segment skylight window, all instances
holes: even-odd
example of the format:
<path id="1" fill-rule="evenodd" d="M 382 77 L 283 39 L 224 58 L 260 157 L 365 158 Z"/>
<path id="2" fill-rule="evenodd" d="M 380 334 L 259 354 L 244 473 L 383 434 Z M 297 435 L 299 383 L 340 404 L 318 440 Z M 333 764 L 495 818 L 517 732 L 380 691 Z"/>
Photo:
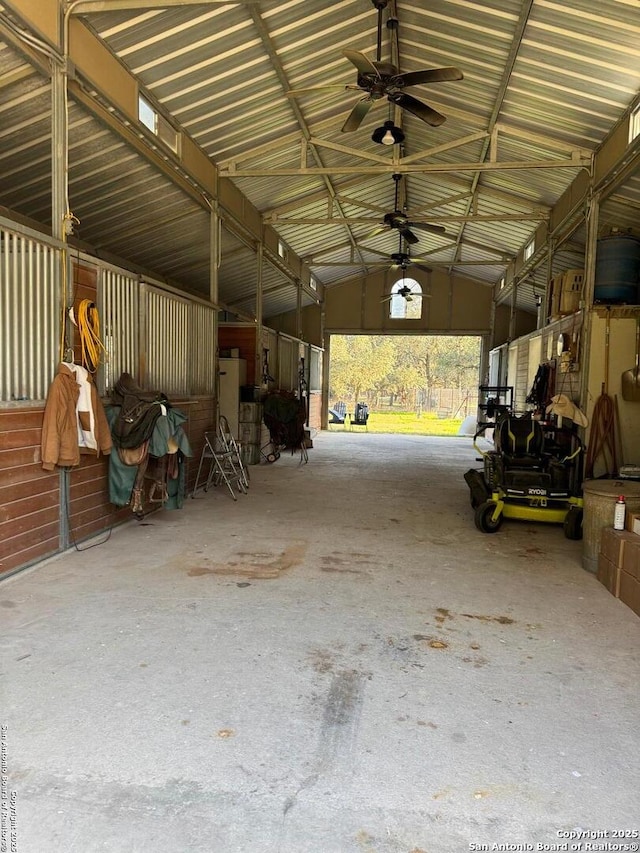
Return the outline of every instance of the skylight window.
<path id="1" fill-rule="evenodd" d="M 535 248 L 535 239 L 533 239 L 525 246 L 524 251 L 524 259 L 525 261 L 529 259 L 533 256 Z"/>
<path id="2" fill-rule="evenodd" d="M 140 122 L 166 145 L 172 150 L 177 153 L 178 149 L 178 134 L 174 127 L 162 116 L 153 107 L 142 95 L 139 95 L 138 102 L 138 115 Z"/>
<path id="3" fill-rule="evenodd" d="M 138 106 L 138 116 L 141 123 L 155 134 L 157 131 L 157 114 L 153 108 L 145 98 L 139 95 Z"/>
<path id="4" fill-rule="evenodd" d="M 629 143 L 631 143 L 636 137 L 640 135 L 640 105 L 639 103 L 631 113 L 629 124 Z"/>

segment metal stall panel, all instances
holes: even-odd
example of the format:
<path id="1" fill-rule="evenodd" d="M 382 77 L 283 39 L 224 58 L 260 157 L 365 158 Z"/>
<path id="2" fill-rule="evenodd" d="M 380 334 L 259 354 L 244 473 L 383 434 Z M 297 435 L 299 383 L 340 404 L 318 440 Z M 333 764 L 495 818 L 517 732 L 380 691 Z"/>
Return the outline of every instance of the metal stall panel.
<path id="1" fill-rule="evenodd" d="M 189 367 L 188 363 L 189 351 L 189 302 L 174 295 L 145 286 L 146 302 L 146 348 L 146 376 L 144 384 L 147 388 L 161 390 L 169 396 L 189 394 Z"/>
<path id="2" fill-rule="evenodd" d="M 298 365 L 298 342 L 282 336 L 278 336 L 278 389 L 283 390 L 292 391 L 297 389 L 298 379 L 297 375 Z"/>
<path id="3" fill-rule="evenodd" d="M 191 346 L 190 369 L 190 393 L 196 395 L 214 395 L 216 384 L 215 356 L 216 350 L 216 309 L 197 303 L 192 303 L 190 315 L 190 329 L 189 338 Z"/>
<path id="4" fill-rule="evenodd" d="M 137 279 L 114 269 L 102 268 L 98 289 L 98 303 L 103 329 L 103 342 L 107 353 L 106 362 L 101 368 L 98 378 L 98 387 L 101 394 L 105 395 L 111 392 L 116 381 L 123 372 L 127 372 L 137 378 L 139 373 L 140 357 L 139 317 L 140 307 L 140 286 Z"/>
<path id="5" fill-rule="evenodd" d="M 518 344 L 515 343 L 508 346 L 507 367 L 507 375 L 506 384 L 514 388 L 514 407 L 517 408 L 517 396 L 520 389 L 518 387 Z"/>
<path id="6" fill-rule="evenodd" d="M 309 357 L 310 361 L 309 366 L 309 391 L 320 393 L 322 389 L 323 365 L 323 350 L 310 345 L 310 350 Z"/>
<path id="7" fill-rule="evenodd" d="M 60 251 L 43 241 L 0 226 L 0 401 L 41 400 L 45 398 L 59 359 L 58 345 L 60 322 Z"/>
<path id="8" fill-rule="evenodd" d="M 261 355 L 262 369 L 261 381 L 264 386 L 268 386 L 271 391 L 277 386 L 277 380 L 279 375 L 278 356 L 278 338 L 277 333 L 273 330 L 263 327 L 261 331 Z M 267 381 L 266 375 L 273 378 Z"/>

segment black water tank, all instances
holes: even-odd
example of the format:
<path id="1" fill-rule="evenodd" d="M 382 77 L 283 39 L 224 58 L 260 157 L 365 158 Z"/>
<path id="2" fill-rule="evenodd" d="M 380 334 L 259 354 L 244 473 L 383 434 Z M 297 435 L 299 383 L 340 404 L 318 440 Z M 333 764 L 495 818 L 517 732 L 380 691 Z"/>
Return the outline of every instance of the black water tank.
<path id="1" fill-rule="evenodd" d="M 610 303 L 640 304 L 640 239 L 630 235 L 614 235 L 598 239 L 597 245 L 594 296 L 595 301 Z"/>

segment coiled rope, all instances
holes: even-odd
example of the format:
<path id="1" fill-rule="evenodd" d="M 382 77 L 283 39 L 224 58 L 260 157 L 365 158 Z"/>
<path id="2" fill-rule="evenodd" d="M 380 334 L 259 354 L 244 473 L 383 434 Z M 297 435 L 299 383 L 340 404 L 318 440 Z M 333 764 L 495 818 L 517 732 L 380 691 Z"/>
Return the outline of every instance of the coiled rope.
<path id="1" fill-rule="evenodd" d="M 611 477 L 615 476 L 617 471 L 616 437 L 616 420 L 614 403 L 611 397 L 603 391 L 593 408 L 591 434 L 585 462 L 585 478 L 590 479 L 594 477 L 594 469 L 595 463 L 601 455 L 608 475 Z M 607 450 L 610 455 L 610 460 L 607 459 Z"/>
<path id="2" fill-rule="evenodd" d="M 88 299 L 82 299 L 79 304 L 77 310 L 76 322 L 80 339 L 82 364 L 90 373 L 95 373 L 100 363 L 107 360 L 107 352 L 100 338 L 99 316 L 95 304 Z"/>

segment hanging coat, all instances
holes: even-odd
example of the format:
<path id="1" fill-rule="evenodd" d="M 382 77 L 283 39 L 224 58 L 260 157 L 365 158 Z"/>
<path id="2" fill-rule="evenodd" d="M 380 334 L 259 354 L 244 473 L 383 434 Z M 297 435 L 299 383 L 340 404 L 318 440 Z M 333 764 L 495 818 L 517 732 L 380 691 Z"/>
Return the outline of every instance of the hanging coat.
<path id="1" fill-rule="evenodd" d="M 74 467 L 80 464 L 81 453 L 97 456 L 110 453 L 112 445 L 111 434 L 104 409 L 91 375 L 79 365 L 62 362 L 49 388 L 44 413 L 41 444 L 42 468 L 52 472 L 56 465 L 63 467 Z"/>

